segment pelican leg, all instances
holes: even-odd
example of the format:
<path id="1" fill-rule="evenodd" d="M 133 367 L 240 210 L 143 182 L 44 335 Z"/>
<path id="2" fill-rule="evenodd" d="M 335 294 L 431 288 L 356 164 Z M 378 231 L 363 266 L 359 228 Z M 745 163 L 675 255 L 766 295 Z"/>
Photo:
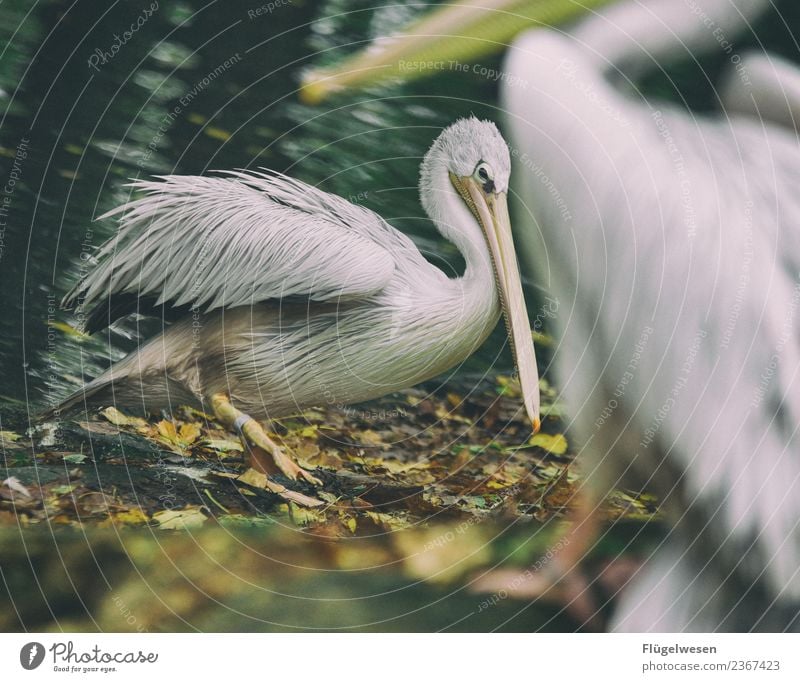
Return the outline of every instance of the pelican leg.
<path id="1" fill-rule="evenodd" d="M 571 526 L 571 532 L 563 538 L 567 543 L 563 549 L 544 570 L 544 577 L 560 592 L 567 611 L 587 628 L 592 631 L 598 631 L 602 629 L 597 605 L 587 577 L 580 566 L 593 547 L 599 534 L 600 522 L 599 504 L 594 496 L 582 488 L 576 493 L 577 503 L 567 516 Z"/>
<path id="2" fill-rule="evenodd" d="M 284 452 L 282 448 L 269 437 L 262 426 L 255 419 L 235 408 L 226 394 L 216 393 L 211 398 L 211 402 L 216 418 L 227 428 L 239 433 L 242 440 L 250 455 L 250 463 L 253 468 L 260 472 L 268 475 L 274 473 L 276 469 L 292 480 L 303 480 L 319 487 L 323 483 L 309 472 L 299 466 L 293 459 Z"/>
<path id="3" fill-rule="evenodd" d="M 471 584 L 471 590 L 478 593 L 494 593 L 503 592 L 509 596 L 521 599 L 531 599 L 548 598 L 557 602 L 588 631 L 599 631 L 602 627 L 598 608 L 591 590 L 591 585 L 581 568 L 581 562 L 591 549 L 598 534 L 600 519 L 599 510 L 594 497 L 583 490 L 579 490 L 574 508 L 568 514 L 571 531 L 557 538 L 559 548 L 550 561 L 537 570 L 521 573 L 517 570 L 493 569 L 479 577 Z"/>

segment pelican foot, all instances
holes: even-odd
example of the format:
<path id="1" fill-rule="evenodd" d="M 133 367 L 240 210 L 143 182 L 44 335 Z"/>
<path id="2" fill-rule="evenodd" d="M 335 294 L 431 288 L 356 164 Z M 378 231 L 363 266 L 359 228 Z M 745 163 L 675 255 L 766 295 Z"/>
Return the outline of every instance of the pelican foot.
<path id="1" fill-rule="evenodd" d="M 266 475 L 280 472 L 291 480 L 302 480 L 316 486 L 322 486 L 322 481 L 301 467 L 275 442 L 267 434 L 259 422 L 234 407 L 226 395 L 219 393 L 212 396 L 211 401 L 215 416 L 225 427 L 238 432 L 250 456 L 250 466 L 257 471 Z"/>
<path id="2" fill-rule="evenodd" d="M 570 531 L 558 536 L 550 550 L 553 558 L 548 561 L 540 561 L 540 567 L 523 572 L 515 570 L 495 569 L 478 577 L 469 585 L 472 592 L 502 594 L 510 597 L 529 600 L 549 599 L 557 603 L 588 631 L 599 631 L 603 629 L 603 621 L 593 585 L 597 581 L 588 579 L 583 569 L 583 562 L 594 547 L 598 536 L 601 517 L 599 502 L 584 488 L 579 488 L 568 518 Z"/>

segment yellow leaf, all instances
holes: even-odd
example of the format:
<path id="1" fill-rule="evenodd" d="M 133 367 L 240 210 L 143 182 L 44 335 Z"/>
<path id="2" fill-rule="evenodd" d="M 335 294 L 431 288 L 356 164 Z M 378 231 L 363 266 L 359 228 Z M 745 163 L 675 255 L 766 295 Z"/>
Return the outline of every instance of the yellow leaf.
<path id="1" fill-rule="evenodd" d="M 243 447 L 241 442 L 227 439 L 218 439 L 208 438 L 203 441 L 204 446 L 222 453 L 232 451 L 243 452 Z"/>
<path id="2" fill-rule="evenodd" d="M 512 398 L 519 398 L 521 395 L 520 385 L 518 379 L 511 377 L 501 375 L 501 376 L 496 377 L 496 381 L 501 388 L 502 394 Z"/>
<path id="3" fill-rule="evenodd" d="M 318 425 L 311 425 L 306 427 L 305 427 L 299 431 L 299 436 L 306 438 L 318 438 Z"/>
<path id="4" fill-rule="evenodd" d="M 137 525 L 147 523 L 149 519 L 145 513 L 139 508 L 131 508 L 131 509 L 110 515 L 108 519 L 97 524 L 101 526 L 108 526 L 116 524 Z"/>
<path id="5" fill-rule="evenodd" d="M 549 348 L 554 346 L 555 342 L 552 336 L 544 333 L 533 331 L 532 336 L 533 340 L 536 346 Z"/>
<path id="6" fill-rule="evenodd" d="M 217 139 L 223 141 L 227 141 L 232 136 L 229 132 L 217 127 L 210 126 L 205 128 L 205 134 L 213 139 Z"/>
<path id="7" fill-rule="evenodd" d="M 290 502 L 289 507 L 289 512 L 292 519 L 295 524 L 304 526 L 319 523 L 323 523 L 327 520 L 324 514 L 314 510 L 300 506 Z"/>
<path id="8" fill-rule="evenodd" d="M 144 419 L 136 417 L 130 417 L 125 415 L 114 407 L 109 407 L 99 413 L 111 423 L 118 426 L 132 426 L 138 428 L 146 427 L 148 423 Z"/>
<path id="9" fill-rule="evenodd" d="M 87 334 L 66 323 L 58 321 L 50 321 L 47 326 L 51 327 L 76 338 L 90 338 Z"/>
<path id="10" fill-rule="evenodd" d="M 201 434 L 201 430 L 199 425 L 195 423 L 183 423 L 180 428 L 180 439 L 183 443 L 190 444 L 194 442 Z"/>
<path id="11" fill-rule="evenodd" d="M 458 407 L 462 403 L 463 399 L 459 394 L 449 392 L 446 397 L 451 406 Z"/>
<path id="12" fill-rule="evenodd" d="M 370 458 L 370 462 L 374 461 L 376 466 L 384 469 L 391 474 L 395 474 L 406 473 L 413 470 L 427 467 L 429 465 L 425 462 L 412 461 L 410 462 L 405 462 L 395 459 L 386 459 Z"/>
<path id="13" fill-rule="evenodd" d="M 192 123 L 200 125 L 206 122 L 207 118 L 200 114 L 196 113 L 192 113 L 187 116 L 187 120 Z"/>
<path id="14" fill-rule="evenodd" d="M 19 440 L 22 436 L 11 431 L 0 431 L 0 441 L 13 442 Z"/>
<path id="15" fill-rule="evenodd" d="M 375 524 L 386 528 L 389 530 L 401 530 L 409 527 L 412 525 L 410 521 L 402 515 L 396 514 L 391 514 L 379 512 L 367 511 L 366 514 Z"/>
<path id="16" fill-rule="evenodd" d="M 360 442 L 365 445 L 377 446 L 381 446 L 385 445 L 380 435 L 376 432 L 370 429 L 366 429 L 358 434 Z"/>
<path id="17" fill-rule="evenodd" d="M 265 488 L 268 479 L 265 474 L 249 467 L 241 476 L 239 476 L 237 480 L 245 484 L 258 488 Z"/>
<path id="18" fill-rule="evenodd" d="M 159 529 L 170 530 L 182 530 L 196 528 L 204 524 L 207 518 L 202 512 L 200 507 L 194 507 L 190 506 L 180 510 L 165 510 L 153 514 L 153 518 L 159 525 Z"/>
<path id="19" fill-rule="evenodd" d="M 552 454 L 563 455 L 567 450 L 568 445 L 564 434 L 556 434 L 554 435 L 542 433 L 538 433 L 529 440 L 529 444 L 543 449 Z"/>
<path id="20" fill-rule="evenodd" d="M 357 521 L 355 517 L 350 516 L 343 518 L 344 525 L 349 529 L 351 533 L 355 533 L 357 526 Z"/>
<path id="21" fill-rule="evenodd" d="M 165 439 L 173 443 L 177 442 L 177 433 L 175 425 L 172 421 L 160 420 L 156 425 L 159 434 Z"/>

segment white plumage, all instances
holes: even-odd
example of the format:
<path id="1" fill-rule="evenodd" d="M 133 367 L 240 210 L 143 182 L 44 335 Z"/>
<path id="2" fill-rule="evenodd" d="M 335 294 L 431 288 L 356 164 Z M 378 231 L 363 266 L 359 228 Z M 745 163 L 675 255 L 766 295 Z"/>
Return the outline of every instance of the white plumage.
<path id="1" fill-rule="evenodd" d="M 274 173 L 229 172 L 227 177 L 165 176 L 159 181 L 139 181 L 130 185 L 145 196 L 104 214 L 101 218 L 121 217 L 120 234 L 99 251 L 100 266 L 66 299 L 68 304 L 80 297 L 89 306 L 110 292 L 157 297 L 156 304 L 188 305 L 208 311 L 292 296 L 306 296 L 316 301 L 369 296 L 383 289 L 393 276 L 397 261 L 419 265 L 421 256 L 411 241 L 372 212 L 333 195 Z"/>
<path id="2" fill-rule="evenodd" d="M 131 311 L 162 315 L 177 321 L 62 404 L 61 411 L 81 405 L 113 404 L 167 410 L 184 403 L 225 408 L 217 416 L 239 424 L 229 402 L 246 417 L 275 418 L 310 406 L 359 402 L 416 384 L 460 363 L 482 344 L 504 310 L 523 383 L 525 409 L 538 427 L 538 377 L 505 205 L 510 169 L 508 148 L 494 125 L 473 118 L 456 122 L 438 137 L 422 162 L 420 188 L 423 205 L 439 231 L 458 246 L 467 263 L 463 276 L 451 279 L 425 259 L 410 240 L 374 213 L 298 181 L 271 172 L 229 172 L 220 177 L 169 176 L 133 185 L 144 195 L 103 216 L 120 218 L 120 233 L 99 251 L 99 265 L 66 296 L 65 303 L 91 309 L 86 327 L 96 331 Z M 286 466 L 287 476 L 299 472 Z"/>
<path id="3" fill-rule="evenodd" d="M 765 58 L 736 58 L 725 91 L 749 94 L 722 115 L 711 118 L 692 115 L 671 105 L 643 100 L 612 85 L 625 82 L 616 68 L 629 75 L 670 56 L 683 36 L 693 49 L 716 46 L 718 34 L 729 40 L 766 3 L 757 1 L 699 0 L 691 3 L 625 2 L 610 7 L 565 36 L 537 30 L 516 40 L 506 59 L 507 72 L 532 84 L 529 90 L 504 87 L 503 99 L 516 163 L 514 185 L 537 220 L 518 229 L 522 252 L 539 278 L 559 299 L 558 374 L 588 466 L 587 478 L 601 496 L 616 485 L 643 487 L 660 495 L 674 527 L 666 546 L 651 560 L 623 598 L 615 627 L 630 630 L 776 630 L 800 628 L 800 196 L 800 149 L 795 129 L 745 115 L 767 100 L 781 122 L 790 118 L 796 73 L 781 91 L 780 71 L 766 69 Z M 751 73 L 741 71 L 741 63 L 760 66 Z"/>

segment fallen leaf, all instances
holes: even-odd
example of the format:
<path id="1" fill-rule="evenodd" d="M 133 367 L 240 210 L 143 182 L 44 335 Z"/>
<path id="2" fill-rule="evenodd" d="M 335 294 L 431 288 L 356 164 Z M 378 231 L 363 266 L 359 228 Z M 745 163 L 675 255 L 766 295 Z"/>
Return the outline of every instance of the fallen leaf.
<path id="1" fill-rule="evenodd" d="M 244 449 L 240 441 L 224 439 L 216 439 L 210 438 L 202 441 L 203 446 L 222 453 L 235 452 L 243 452 Z"/>
<path id="2" fill-rule="evenodd" d="M 169 442 L 174 443 L 177 439 L 177 431 L 174 422 L 165 420 L 161 420 L 156 425 L 158 432 L 161 436 L 163 438 Z"/>
<path id="3" fill-rule="evenodd" d="M 152 518 L 159 524 L 159 528 L 165 530 L 187 530 L 200 527 L 207 521 L 206 515 L 202 512 L 201 507 L 193 506 L 189 506 L 181 510 L 166 510 L 154 513 Z"/>
<path id="4" fill-rule="evenodd" d="M 324 505 L 323 501 L 289 489 L 282 485 L 270 480 L 265 474 L 252 468 L 250 468 L 236 479 L 243 483 L 256 488 L 265 489 L 276 494 L 289 501 L 302 506 L 311 508 Z"/>
<path id="5" fill-rule="evenodd" d="M 111 423 L 118 426 L 132 426 L 138 429 L 141 428 L 147 428 L 148 424 L 144 419 L 137 417 L 130 417 L 125 415 L 112 406 L 101 411 L 100 414 L 104 417 Z"/>
<path id="6" fill-rule="evenodd" d="M 118 524 L 127 525 L 140 525 L 150 522 L 147 516 L 138 506 L 118 513 L 109 514 L 109 518 L 98 524 L 100 526 L 110 526 Z"/>
<path id="7" fill-rule="evenodd" d="M 367 511 L 366 516 L 372 520 L 375 524 L 388 530 L 400 530 L 411 527 L 412 524 L 405 515 L 384 513 L 381 512 Z"/>
<path id="8" fill-rule="evenodd" d="M 173 421 L 163 420 L 155 424 L 161 441 L 167 445 L 173 450 L 183 454 L 194 443 L 201 433 L 200 427 L 196 424 L 192 423 L 184 423 L 178 428 Z"/>
<path id="9" fill-rule="evenodd" d="M 7 431 L 0 431 L 0 442 L 7 442 L 12 443 L 21 440 L 22 436 L 14 432 L 5 430 Z"/>
<path id="10" fill-rule="evenodd" d="M 313 509 L 306 508 L 305 506 L 299 506 L 293 503 L 289 503 L 289 514 L 293 522 L 298 525 L 305 526 L 324 523 L 326 520 L 326 516 L 322 513 Z"/>
<path id="11" fill-rule="evenodd" d="M 258 488 L 265 488 L 268 478 L 265 474 L 249 467 L 244 473 L 237 477 L 237 480 L 245 484 Z"/>
<path id="12" fill-rule="evenodd" d="M 179 435 L 179 442 L 189 445 L 195 442 L 202 432 L 199 425 L 195 423 L 184 423 L 180 426 Z"/>
<path id="13" fill-rule="evenodd" d="M 568 446 L 566 438 L 563 434 L 554 434 L 538 433 L 529 440 L 529 445 L 541 448 L 552 454 L 559 455 L 565 454 Z"/>

